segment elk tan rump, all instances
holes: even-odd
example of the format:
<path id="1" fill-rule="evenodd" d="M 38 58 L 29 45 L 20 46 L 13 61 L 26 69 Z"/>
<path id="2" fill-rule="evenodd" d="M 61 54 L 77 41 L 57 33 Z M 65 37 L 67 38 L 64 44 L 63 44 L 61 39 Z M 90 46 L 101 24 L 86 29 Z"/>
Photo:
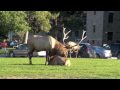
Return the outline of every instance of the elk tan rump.
<path id="1" fill-rule="evenodd" d="M 54 48 L 57 41 L 57 40 L 50 36 L 44 36 L 36 35 L 32 35 L 34 36 L 30 36 L 28 39 L 28 45 L 34 47 L 35 50 L 41 51 L 45 50 L 45 51 L 49 49 L 53 49 Z"/>

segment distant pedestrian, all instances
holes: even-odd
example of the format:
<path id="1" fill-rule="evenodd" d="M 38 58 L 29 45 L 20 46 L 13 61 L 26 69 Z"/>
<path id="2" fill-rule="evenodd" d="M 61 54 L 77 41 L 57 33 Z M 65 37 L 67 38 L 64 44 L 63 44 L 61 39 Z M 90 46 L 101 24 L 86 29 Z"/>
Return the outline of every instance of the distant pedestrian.
<path id="1" fill-rule="evenodd" d="M 7 44 L 6 40 L 3 40 L 2 44 L 1 42 L 2 49 L 4 56 L 7 56 L 7 51 L 6 47 L 7 49 Z"/>

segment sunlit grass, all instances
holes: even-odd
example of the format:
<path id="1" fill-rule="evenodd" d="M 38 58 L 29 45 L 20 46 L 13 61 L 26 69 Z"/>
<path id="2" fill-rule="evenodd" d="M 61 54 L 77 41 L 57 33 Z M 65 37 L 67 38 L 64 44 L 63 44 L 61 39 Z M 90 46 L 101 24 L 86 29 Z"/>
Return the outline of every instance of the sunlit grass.
<path id="1" fill-rule="evenodd" d="M 0 58 L 0 78 L 7 79 L 11 78 L 20 79 L 54 79 L 120 79 L 120 62 L 119 60 L 105 59 L 99 59 L 81 58 L 76 59 L 74 58 L 70 58 L 71 64 L 71 66 L 70 67 L 64 66 L 53 66 L 45 65 L 45 58 L 33 58 L 33 65 L 29 65 L 29 63 L 28 58 Z"/>

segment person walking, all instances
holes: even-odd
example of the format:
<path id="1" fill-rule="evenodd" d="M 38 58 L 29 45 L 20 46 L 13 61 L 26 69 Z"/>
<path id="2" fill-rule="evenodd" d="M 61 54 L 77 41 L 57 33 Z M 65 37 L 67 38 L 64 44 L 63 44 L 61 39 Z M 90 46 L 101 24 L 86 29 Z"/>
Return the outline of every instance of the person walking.
<path id="1" fill-rule="evenodd" d="M 7 44 L 6 40 L 3 40 L 3 42 L 1 44 L 2 49 L 4 56 L 7 56 L 7 51 L 6 47 L 7 49 Z"/>

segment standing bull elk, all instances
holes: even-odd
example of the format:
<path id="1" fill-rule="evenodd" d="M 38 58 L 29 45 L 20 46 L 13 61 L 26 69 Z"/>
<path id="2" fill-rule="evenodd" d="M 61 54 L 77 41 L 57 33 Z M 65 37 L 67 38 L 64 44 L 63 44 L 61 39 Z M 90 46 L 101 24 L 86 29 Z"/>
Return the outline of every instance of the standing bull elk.
<path id="1" fill-rule="evenodd" d="M 46 65 L 49 60 L 49 57 L 55 55 L 57 55 L 67 58 L 68 54 L 68 47 L 66 47 L 61 43 L 51 36 L 45 35 L 44 36 L 40 35 L 32 35 L 28 37 L 27 43 L 29 47 L 29 53 L 28 51 L 29 60 L 29 64 L 32 64 L 32 57 L 33 51 L 46 51 L 46 61 L 45 63 Z"/>

